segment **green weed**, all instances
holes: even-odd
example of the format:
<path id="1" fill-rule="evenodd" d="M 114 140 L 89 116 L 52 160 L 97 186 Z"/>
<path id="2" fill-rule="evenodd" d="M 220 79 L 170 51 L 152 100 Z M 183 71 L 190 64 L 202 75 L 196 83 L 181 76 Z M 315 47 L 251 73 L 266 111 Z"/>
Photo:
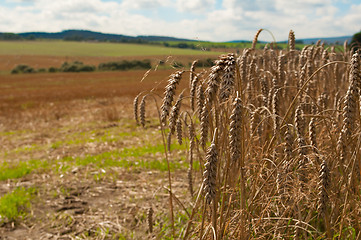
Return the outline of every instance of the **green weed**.
<path id="1" fill-rule="evenodd" d="M 0 211 L 1 221 L 8 221 L 10 222 L 15 221 L 20 217 L 24 217 L 27 213 L 27 208 L 28 210 L 31 206 L 30 200 L 31 200 L 36 191 L 35 188 L 31 188 L 27 189 L 23 188 L 18 188 L 16 189 L 10 193 L 3 195 L 0 199 Z"/>
<path id="2" fill-rule="evenodd" d="M 0 165 L 0 181 L 6 180 L 9 179 L 13 179 L 20 178 L 28 174 L 29 174 L 36 169 L 43 168 L 43 169 L 48 167 L 49 166 L 47 162 L 46 161 L 38 160 L 30 160 L 28 161 L 19 162 L 16 164 L 10 164 L 6 162 Z"/>
<path id="3" fill-rule="evenodd" d="M 56 149 L 62 146 L 71 145 L 80 145 L 88 143 L 115 142 L 122 140 L 127 137 L 133 137 L 138 136 L 141 134 L 138 132 L 120 132 L 120 133 L 113 130 L 101 131 L 97 131 L 93 130 L 89 132 L 84 132 L 73 134 L 68 136 L 69 138 L 62 141 L 57 141 L 53 143 L 52 142 L 51 148 Z"/>
<path id="4" fill-rule="evenodd" d="M 121 151 L 117 150 L 116 151 L 106 152 L 96 155 L 91 155 L 83 157 L 67 157 L 63 159 L 64 162 L 73 163 L 74 165 L 81 166 L 92 165 L 99 168 L 114 167 L 120 167 L 128 169 L 135 169 L 139 168 L 155 170 L 166 171 L 168 168 L 166 160 L 163 157 L 162 152 L 164 152 L 164 148 L 162 144 L 158 144 L 153 146 L 149 145 L 145 147 L 141 147 L 125 148 Z M 181 157 L 180 161 L 174 161 L 170 162 L 170 168 L 173 172 L 173 170 L 182 168 L 186 166 L 186 164 Z M 186 147 L 176 144 L 173 144 L 171 149 L 178 150 L 182 150 Z M 153 156 L 150 159 L 144 158 L 148 155 Z"/>
<path id="5" fill-rule="evenodd" d="M 164 216 L 163 214 L 156 217 L 159 219 L 163 219 L 160 221 L 156 221 L 155 224 L 156 228 L 159 228 L 160 230 L 159 234 L 158 232 L 158 237 L 162 239 L 168 239 L 170 240 L 175 238 L 171 237 L 171 230 L 172 232 L 171 226 L 171 222 L 168 216 Z M 176 229 L 182 229 L 185 225 L 186 223 L 189 218 L 185 212 L 179 212 L 174 215 Z"/>
<path id="6" fill-rule="evenodd" d="M 56 172 L 66 173 L 72 166 L 86 166 L 90 165 L 97 168 L 121 167 L 129 170 L 144 169 L 164 171 L 168 171 L 168 164 L 163 154 L 164 150 L 163 144 L 158 144 L 156 145 L 150 145 L 139 147 L 124 148 L 121 150 L 106 152 L 95 155 L 90 155 L 79 157 L 65 157 L 59 160 L 52 162 L 44 160 L 35 159 L 27 161 L 23 161 L 13 164 L 6 162 L 0 165 L 0 181 L 11 179 L 15 179 L 23 177 L 35 171 L 39 171 L 52 169 Z M 187 168 L 188 164 L 185 160 L 184 153 L 175 160 L 169 162 L 170 171 Z M 170 148 L 174 151 L 181 151 L 185 149 L 185 145 L 172 144 Z M 200 168 L 198 161 L 194 161 L 193 167 L 196 171 Z M 94 176 L 95 180 L 100 180 L 103 176 Z M 57 143 L 52 145 L 52 147 L 56 148 L 61 145 Z"/>

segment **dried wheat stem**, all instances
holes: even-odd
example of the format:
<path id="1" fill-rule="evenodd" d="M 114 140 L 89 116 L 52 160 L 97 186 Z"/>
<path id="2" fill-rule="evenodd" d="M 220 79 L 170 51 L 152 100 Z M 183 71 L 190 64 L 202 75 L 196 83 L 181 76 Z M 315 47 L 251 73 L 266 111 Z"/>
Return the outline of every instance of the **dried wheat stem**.
<path id="1" fill-rule="evenodd" d="M 287 169 L 289 168 L 289 165 L 292 158 L 293 146 L 293 138 L 290 129 L 290 128 L 287 124 L 285 134 L 285 143 L 284 152 L 286 160 L 285 164 L 284 164 Z"/>
<path id="2" fill-rule="evenodd" d="M 242 129 L 242 108 L 243 108 L 241 100 L 239 97 L 236 97 L 233 103 L 232 108 L 232 113 L 230 117 L 230 121 L 229 140 L 231 153 L 232 165 L 238 168 L 241 155 L 242 147 L 241 131 Z"/>
<path id="3" fill-rule="evenodd" d="M 193 196 L 194 193 L 193 188 L 193 179 L 192 174 L 193 176 L 193 171 L 191 167 L 187 169 L 189 170 L 187 172 L 188 188 L 191 196 Z"/>
<path id="4" fill-rule="evenodd" d="M 299 174 L 299 178 L 301 182 L 301 186 L 303 186 L 303 183 L 306 182 L 306 173 L 305 171 L 306 165 L 309 161 L 308 156 L 307 158 L 306 144 L 303 136 L 304 128 L 304 123 L 303 112 L 300 105 L 299 105 L 296 110 L 295 117 L 295 124 L 297 132 L 297 136 L 298 150 L 300 160 L 299 161 L 298 166 Z"/>
<path id="5" fill-rule="evenodd" d="M 143 127 L 145 127 L 145 104 L 146 104 L 145 100 L 147 95 L 143 96 L 143 97 L 140 104 L 140 122 Z"/>
<path id="6" fill-rule="evenodd" d="M 203 108 L 205 100 L 204 90 L 202 85 L 200 85 L 197 89 L 197 106 L 198 118 L 201 119 L 202 113 Z"/>
<path id="7" fill-rule="evenodd" d="M 193 123 L 191 119 L 190 118 L 190 122 L 188 125 L 188 132 L 190 144 L 189 149 L 189 166 L 187 175 L 188 179 L 188 188 L 190 192 L 191 196 L 193 196 L 193 151 L 195 151 L 195 131 Z"/>
<path id="8" fill-rule="evenodd" d="M 195 104 L 195 100 L 197 87 L 199 80 L 199 75 L 195 75 L 191 84 L 190 93 L 190 98 L 191 96 L 190 102 L 191 100 L 191 106 L 193 112 L 194 110 Z"/>
<path id="9" fill-rule="evenodd" d="M 265 78 L 261 78 L 260 82 L 261 86 L 262 97 L 263 101 L 263 106 L 265 106 L 266 107 L 268 103 L 268 97 L 269 89 L 267 80 Z"/>
<path id="10" fill-rule="evenodd" d="M 169 125 L 170 133 L 173 135 L 176 129 L 176 123 L 179 117 L 179 116 L 181 105 L 183 98 L 183 91 L 179 96 L 176 102 L 172 108 L 170 113 L 169 120 Z"/>
<path id="11" fill-rule="evenodd" d="M 170 131 L 167 136 L 167 149 L 169 153 L 171 151 L 171 147 L 172 135 Z"/>
<path id="12" fill-rule="evenodd" d="M 182 125 L 182 121 L 179 117 L 176 123 L 176 127 L 177 139 L 179 144 L 182 145 L 183 141 L 183 136 Z"/>
<path id="13" fill-rule="evenodd" d="M 209 148 L 208 149 L 206 154 L 206 158 L 205 169 L 203 175 L 204 190 L 206 202 L 207 204 L 211 204 L 215 199 L 216 193 L 216 185 L 217 169 L 218 155 L 218 151 L 214 141 L 213 141 Z"/>
<path id="14" fill-rule="evenodd" d="M 333 234 L 332 233 L 331 225 L 329 217 L 329 214 L 327 210 L 327 206 L 329 205 L 329 196 L 328 191 L 329 193 L 330 177 L 330 171 L 327 164 L 326 160 L 323 160 L 319 173 L 318 192 L 318 207 L 317 209 L 320 215 L 323 216 L 324 220 L 324 224 L 326 229 L 326 234 L 328 239 L 331 239 Z"/>
<path id="15" fill-rule="evenodd" d="M 154 226 L 153 219 L 153 214 L 154 212 L 152 207 L 151 206 L 148 210 L 147 214 L 148 228 L 150 233 L 154 232 L 153 231 L 153 224 Z"/>
<path id="16" fill-rule="evenodd" d="M 201 133 L 200 140 L 202 148 L 205 149 L 208 136 L 209 124 L 209 109 L 208 102 L 206 101 L 203 107 L 201 118 L 201 124 L 200 122 L 201 128 Z"/>
<path id="17" fill-rule="evenodd" d="M 285 80 L 285 69 L 286 59 L 286 55 L 280 55 L 278 58 L 278 83 L 282 85 L 281 86 L 284 84 Z"/>
<path id="18" fill-rule="evenodd" d="M 293 30 L 290 30 L 288 40 L 289 49 L 290 51 L 294 51 L 295 49 L 295 35 Z"/>
<path id="19" fill-rule="evenodd" d="M 351 59 L 351 66 L 349 76 L 349 86 L 346 95 L 344 99 L 344 107 L 342 113 L 343 116 L 342 129 L 340 133 L 337 145 L 339 152 L 340 166 L 343 171 L 345 171 L 343 165 L 347 165 L 349 162 L 349 153 L 348 149 L 352 147 L 351 137 L 356 125 L 356 121 L 357 105 L 359 101 L 360 97 L 360 90 L 361 80 L 359 64 L 360 58 L 359 52 L 356 52 Z M 343 179 L 346 181 L 348 179 Z"/>
<path id="20" fill-rule="evenodd" d="M 226 57 L 227 56 L 221 56 L 221 58 L 220 59 L 216 61 L 216 65 L 212 67 L 211 68 L 210 73 L 208 77 L 207 83 L 207 87 L 205 91 L 205 94 L 207 102 L 210 104 L 215 100 L 217 93 L 221 76 L 224 69 L 224 61 Z"/>
<path id="21" fill-rule="evenodd" d="M 357 102 L 359 98 L 360 84 L 361 80 L 359 70 L 359 54 L 355 53 L 351 60 L 351 67 L 349 79 L 350 84 L 348 89 L 344 100 L 343 117 L 343 122 L 342 127 L 341 134 L 345 136 L 345 139 L 349 139 L 355 126 L 356 115 L 356 108 Z"/>
<path id="22" fill-rule="evenodd" d="M 224 69 L 224 73 L 222 77 L 222 80 L 219 94 L 220 102 L 222 102 L 227 101 L 230 96 L 233 93 L 235 85 L 235 61 L 234 54 L 228 54 L 226 59 L 224 61 L 225 66 Z"/>
<path id="23" fill-rule="evenodd" d="M 239 65 L 240 67 L 241 83 L 247 83 L 247 61 L 248 57 L 252 50 L 253 49 L 245 49 L 243 52 L 242 56 L 240 57 L 240 61 Z"/>
<path id="24" fill-rule="evenodd" d="M 182 75 L 184 71 L 177 71 L 177 72 L 171 75 L 168 81 L 168 84 L 165 91 L 163 101 L 161 107 L 161 122 L 165 124 L 166 120 L 167 116 L 168 118 L 170 108 L 171 108 L 173 100 L 175 93 L 176 87 L 179 83 L 181 79 Z"/>
<path id="25" fill-rule="evenodd" d="M 196 146 L 195 145 L 195 139 L 196 135 L 195 134 L 195 130 L 192 120 L 190 120 L 190 123 L 188 125 L 188 132 L 190 144 L 190 147 L 189 147 L 191 154 L 194 151 Z"/>
<path id="26" fill-rule="evenodd" d="M 309 138 L 310 144 L 314 153 L 316 162 L 320 163 L 319 162 L 319 154 L 317 141 L 316 134 L 316 118 L 314 117 L 312 117 L 309 123 Z M 312 114 L 316 114 L 317 111 L 315 105 L 312 105 Z"/>
<path id="27" fill-rule="evenodd" d="M 136 121 L 137 126 L 138 125 L 140 124 L 139 120 L 138 111 L 138 103 L 140 94 L 138 94 L 134 99 L 133 103 L 134 111 L 134 117 Z"/>
<path id="28" fill-rule="evenodd" d="M 321 111 L 326 110 L 328 106 L 328 100 L 329 98 L 327 93 L 325 92 L 323 93 L 318 97 L 317 102 L 318 106 L 322 107 L 321 108 Z"/>
<path id="29" fill-rule="evenodd" d="M 192 84 L 193 84 L 194 78 L 195 74 L 194 76 L 196 65 L 198 64 L 198 60 L 194 60 L 196 61 L 193 61 L 191 66 L 190 69 L 190 83 L 189 87 L 191 88 Z"/>
<path id="30" fill-rule="evenodd" d="M 260 107 L 251 112 L 250 127 L 251 136 L 252 134 L 253 138 L 257 133 L 260 138 L 262 135 L 263 130 L 262 128 L 262 124 L 260 125 L 261 114 L 263 109 L 263 108 Z"/>
<path id="31" fill-rule="evenodd" d="M 281 89 L 278 89 L 274 92 L 273 97 L 272 105 L 274 125 L 273 131 L 274 129 L 274 135 L 276 136 L 278 134 L 280 125 L 279 124 L 279 106 L 280 96 L 279 96 L 281 91 L 279 90 Z"/>
<path id="32" fill-rule="evenodd" d="M 329 199 L 328 190 L 329 192 L 330 177 L 330 173 L 327 162 L 324 160 L 323 159 L 319 173 L 318 192 L 318 210 L 319 214 L 324 215 L 326 211 L 327 204 Z"/>
<path id="33" fill-rule="evenodd" d="M 255 58 L 252 58 L 251 63 L 250 61 L 249 71 L 248 69 L 247 85 L 246 90 L 248 94 L 248 99 L 251 100 L 254 98 L 254 88 L 255 84 L 254 83 L 255 73 L 256 65 Z"/>
<path id="34" fill-rule="evenodd" d="M 302 89 L 300 88 L 304 85 L 306 78 L 306 66 L 303 66 L 299 74 L 298 86 L 297 84 L 298 89 Z M 304 99 L 304 92 L 302 92 L 304 91 L 300 92 L 299 96 L 299 100 L 301 103 Z"/>
<path id="35" fill-rule="evenodd" d="M 253 50 L 257 47 L 256 46 L 258 39 L 259 35 L 262 31 L 264 29 L 259 29 L 255 35 L 252 43 L 252 48 Z"/>

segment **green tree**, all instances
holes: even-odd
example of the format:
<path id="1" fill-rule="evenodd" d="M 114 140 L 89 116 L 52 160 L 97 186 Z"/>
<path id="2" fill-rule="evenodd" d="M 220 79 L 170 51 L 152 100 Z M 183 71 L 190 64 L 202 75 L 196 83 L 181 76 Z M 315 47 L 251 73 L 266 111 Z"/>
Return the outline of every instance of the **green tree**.
<path id="1" fill-rule="evenodd" d="M 12 33 L 0 33 L 0 39 L 3 40 L 20 40 L 23 38 L 20 35 Z"/>
<path id="2" fill-rule="evenodd" d="M 353 35 L 351 43 L 351 47 L 354 47 L 355 49 L 356 50 L 361 48 L 361 31 Z"/>

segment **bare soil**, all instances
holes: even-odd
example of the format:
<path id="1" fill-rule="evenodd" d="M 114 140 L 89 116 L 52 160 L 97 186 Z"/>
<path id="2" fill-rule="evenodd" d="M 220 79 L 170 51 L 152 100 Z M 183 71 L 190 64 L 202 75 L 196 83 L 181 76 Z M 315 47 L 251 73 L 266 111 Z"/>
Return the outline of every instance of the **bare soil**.
<path id="1" fill-rule="evenodd" d="M 6 75 L 0 75 L 0 162 L 16 163 L 33 159 L 45 160 L 52 164 L 65 157 L 78 157 L 97 154 L 133 146 L 141 146 L 147 142 L 161 142 L 161 136 L 154 134 L 160 131 L 156 125 L 151 125 L 144 129 L 137 127 L 133 118 L 133 98 L 141 91 L 151 89 L 158 85 L 163 88 L 168 75 L 174 71 L 152 71 L 144 81 L 140 82 L 146 71 L 128 71 L 130 72 L 68 73 Z M 74 166 L 64 172 L 53 168 L 36 170 L 18 179 L 11 179 L 0 182 L 0 197 L 20 186 L 37 188 L 37 193 L 27 216 L 14 222 L 4 222 L 0 227 L 0 239 L 131 239 L 160 238 L 167 233 L 169 201 L 167 175 L 164 171 L 137 168 L 126 169 L 118 167 L 98 168 L 92 164 L 84 166 Z M 56 148 L 52 147 L 58 142 L 65 142 L 69 137 L 91 132 L 102 135 L 110 129 L 115 135 L 129 132 L 136 136 L 112 141 L 85 141 L 75 144 L 63 144 Z M 181 199 L 188 194 L 184 170 L 176 170 L 173 174 L 173 192 Z M 154 234 L 149 233 L 146 214 L 151 206 L 154 211 Z M 153 118 L 157 116 L 150 105 L 146 117 Z M 37 60 L 38 66 L 45 66 L 50 60 L 44 57 L 44 62 Z M 12 61 L 16 61 L 10 58 L 6 66 L 10 66 Z M 185 78 L 183 84 L 188 84 Z"/>

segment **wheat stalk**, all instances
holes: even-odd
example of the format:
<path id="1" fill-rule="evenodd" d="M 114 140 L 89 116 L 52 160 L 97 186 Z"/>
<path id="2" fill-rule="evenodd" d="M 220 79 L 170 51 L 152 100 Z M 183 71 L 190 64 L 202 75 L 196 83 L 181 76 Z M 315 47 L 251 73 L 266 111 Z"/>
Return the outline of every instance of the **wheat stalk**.
<path id="1" fill-rule="evenodd" d="M 169 111 L 171 107 L 175 93 L 176 88 L 180 81 L 183 73 L 185 72 L 183 71 L 179 71 L 172 75 L 171 75 L 168 81 L 168 84 L 165 91 L 163 101 L 161 107 L 161 120 L 164 125 L 169 114 Z"/>
<path id="2" fill-rule="evenodd" d="M 352 54 L 346 45 L 345 52 L 327 49 L 319 42 L 313 46 L 306 46 L 299 52 L 295 47 L 294 31 L 290 30 L 288 51 L 280 51 L 269 45 L 262 51 L 254 50 L 260 30 L 256 35 L 252 48 L 246 49 L 239 55 L 235 53 L 220 56 L 213 67 L 199 74 L 195 74 L 195 62 L 191 66 L 189 87 L 173 103 L 182 71 L 177 71 L 169 77 L 161 107 L 161 128 L 164 139 L 166 127 L 169 132 L 167 144 L 171 143 L 172 136 L 176 131 L 178 143 L 185 145 L 189 168 L 185 172 L 188 183 L 188 198 L 176 198 L 193 211 L 182 236 L 181 227 L 173 226 L 185 240 L 196 236 L 203 239 L 245 239 L 258 238 L 267 239 L 280 238 L 311 239 L 332 238 L 335 232 L 341 239 L 348 239 L 351 227 L 358 236 L 361 219 L 357 213 L 360 203 L 356 193 L 360 182 L 359 170 L 360 146 L 360 96 L 361 86 L 359 53 Z M 139 113 L 139 122 L 144 126 L 145 118 L 145 93 L 138 110 L 138 99 L 134 101 L 135 116 Z M 199 173 L 192 167 L 199 165 Z M 208 140 L 213 132 L 213 140 Z M 197 200 L 189 196 L 197 195 Z"/>

